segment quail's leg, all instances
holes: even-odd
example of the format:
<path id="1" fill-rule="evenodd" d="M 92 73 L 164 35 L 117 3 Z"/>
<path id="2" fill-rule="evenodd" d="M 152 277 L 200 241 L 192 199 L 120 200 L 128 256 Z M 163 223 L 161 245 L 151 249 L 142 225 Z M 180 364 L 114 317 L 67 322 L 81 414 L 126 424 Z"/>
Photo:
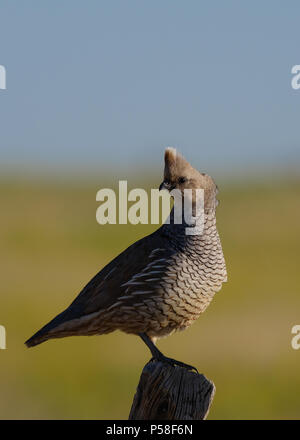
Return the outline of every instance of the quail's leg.
<path id="1" fill-rule="evenodd" d="M 198 370 L 194 367 L 192 366 L 168 357 L 164 356 L 162 352 L 158 349 L 148 336 L 144 333 L 140 333 L 139 335 L 141 338 L 143 340 L 150 350 L 153 357 L 155 359 L 159 361 L 167 363 L 171 365 L 177 365 L 181 367 L 186 368 L 190 370 L 195 370 L 198 374 Z"/>

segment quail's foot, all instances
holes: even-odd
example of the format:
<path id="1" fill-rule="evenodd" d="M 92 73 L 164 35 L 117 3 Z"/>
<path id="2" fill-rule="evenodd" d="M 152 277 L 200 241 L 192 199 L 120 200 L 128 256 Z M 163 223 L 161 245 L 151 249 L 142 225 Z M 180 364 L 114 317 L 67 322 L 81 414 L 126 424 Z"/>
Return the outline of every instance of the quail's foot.
<path id="1" fill-rule="evenodd" d="M 166 363 L 172 366 L 174 366 L 176 365 L 180 367 L 185 368 L 189 370 L 193 370 L 197 373 L 199 374 L 199 373 L 196 367 L 190 365 L 174 359 L 167 357 L 162 354 L 152 358 L 151 361 L 154 360 L 155 360 Z"/>

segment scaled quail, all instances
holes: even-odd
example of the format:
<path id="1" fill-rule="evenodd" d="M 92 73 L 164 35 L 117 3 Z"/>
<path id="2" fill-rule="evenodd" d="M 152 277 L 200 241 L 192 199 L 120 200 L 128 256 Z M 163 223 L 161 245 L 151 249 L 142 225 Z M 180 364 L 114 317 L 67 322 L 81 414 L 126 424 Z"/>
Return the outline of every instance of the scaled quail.
<path id="1" fill-rule="evenodd" d="M 174 148 L 166 148 L 165 156 L 164 180 L 159 188 L 168 190 L 179 189 L 183 195 L 184 189 L 204 189 L 204 228 L 201 235 L 186 235 L 186 222 L 177 225 L 172 219 L 173 209 L 170 214 L 170 223 L 165 223 L 153 233 L 134 243 L 103 268 L 84 288 L 68 308 L 57 316 L 29 339 L 25 344 L 29 347 L 37 345 L 49 339 L 77 335 L 99 335 L 119 330 L 140 336 L 150 349 L 153 357 L 173 364 L 186 365 L 178 361 L 165 357 L 155 345 L 157 339 L 190 326 L 209 305 L 215 293 L 221 289 L 222 283 L 227 280 L 226 267 L 216 223 L 215 211 L 217 204 L 216 198 L 217 188 L 212 178 L 208 175 L 197 171 Z"/>

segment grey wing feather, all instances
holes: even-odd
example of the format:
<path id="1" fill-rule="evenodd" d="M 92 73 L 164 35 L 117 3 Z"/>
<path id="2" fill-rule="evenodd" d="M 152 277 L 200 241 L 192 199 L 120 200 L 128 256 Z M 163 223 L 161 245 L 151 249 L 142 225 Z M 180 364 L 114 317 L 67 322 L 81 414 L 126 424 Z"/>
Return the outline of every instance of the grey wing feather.
<path id="1" fill-rule="evenodd" d="M 135 297 L 134 292 L 138 294 L 155 294 L 156 287 L 152 280 L 157 270 L 155 263 L 159 259 L 163 258 L 167 259 L 173 252 L 170 248 L 168 239 L 159 228 L 156 232 L 136 242 L 120 254 L 91 279 L 68 308 L 53 319 L 25 342 L 28 347 L 39 344 L 48 339 L 49 332 L 53 331 L 62 324 L 111 307 L 118 304 L 121 298 L 123 305 L 125 300 L 130 303 Z M 163 274 L 165 267 L 161 265 L 160 270 L 160 278 Z"/>
<path id="2" fill-rule="evenodd" d="M 121 299 L 130 301 L 133 294 L 154 294 L 158 280 L 162 278 L 167 269 L 169 260 L 174 251 L 171 249 L 167 238 L 160 234 L 158 229 L 155 233 L 150 235 L 133 244 L 113 260 L 104 268 L 88 283 L 69 307 L 70 313 L 70 319 L 96 312 L 100 310 L 108 308 Z"/>

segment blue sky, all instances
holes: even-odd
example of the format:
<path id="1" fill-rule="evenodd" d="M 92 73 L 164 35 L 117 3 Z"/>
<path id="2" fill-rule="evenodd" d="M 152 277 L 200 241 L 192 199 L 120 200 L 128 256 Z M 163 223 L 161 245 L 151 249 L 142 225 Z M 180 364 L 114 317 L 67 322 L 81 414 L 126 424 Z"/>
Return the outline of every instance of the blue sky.
<path id="1" fill-rule="evenodd" d="M 291 88 L 291 67 L 300 63 L 299 34 L 300 1 L 246 1 L 108 0 L 52 0 L 36 1 L 4 0 L 0 6 L 0 64 L 5 66 L 7 73 L 7 91 L 0 90 L 1 169 L 20 168 L 35 170 L 79 169 L 97 170 L 107 166 L 125 166 L 136 164 L 145 168 L 160 163 L 164 147 L 171 145 L 176 147 L 201 169 L 219 167 L 227 169 L 300 163 L 300 92 Z"/>

